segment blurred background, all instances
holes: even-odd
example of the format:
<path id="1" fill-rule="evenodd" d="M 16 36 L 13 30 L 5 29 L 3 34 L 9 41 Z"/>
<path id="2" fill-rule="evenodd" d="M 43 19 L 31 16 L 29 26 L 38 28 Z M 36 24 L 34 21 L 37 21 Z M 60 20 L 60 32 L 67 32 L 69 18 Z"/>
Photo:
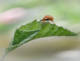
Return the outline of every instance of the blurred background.
<path id="1" fill-rule="evenodd" d="M 55 19 L 55 23 L 60 26 L 62 26 L 69 29 L 74 32 L 79 33 L 80 33 L 80 28 L 79 30 L 80 24 L 80 0 L 0 0 L 0 43 L 1 41 L 0 45 L 3 47 L 7 47 L 8 45 L 8 43 L 6 42 L 11 41 L 12 38 L 14 33 L 15 29 L 23 24 L 25 24 L 29 22 L 34 20 L 35 19 L 39 20 L 46 15 L 50 15 L 54 17 Z M 73 57 L 65 57 L 67 60 L 67 58 L 69 59 L 73 59 L 72 61 L 74 60 L 73 58 L 77 56 L 79 57 L 80 57 L 80 56 L 78 56 L 78 52 L 80 55 L 79 51 L 73 51 L 74 53 L 71 52 L 71 51 L 67 54 L 71 54 L 75 56 Z M 66 60 L 61 58 L 65 58 L 63 57 L 59 57 L 58 55 L 59 60 L 56 61 L 59 61 L 61 59 L 64 61 L 68 61 Z M 80 59 L 76 58 L 75 59 L 76 60 L 78 61 Z M 1 45 L 3 44 L 7 44 L 5 46 Z M 58 58 L 53 59 L 55 60 Z M 16 58 L 15 61 L 17 61 Z M 76 39 L 78 39 L 77 37 Z"/>

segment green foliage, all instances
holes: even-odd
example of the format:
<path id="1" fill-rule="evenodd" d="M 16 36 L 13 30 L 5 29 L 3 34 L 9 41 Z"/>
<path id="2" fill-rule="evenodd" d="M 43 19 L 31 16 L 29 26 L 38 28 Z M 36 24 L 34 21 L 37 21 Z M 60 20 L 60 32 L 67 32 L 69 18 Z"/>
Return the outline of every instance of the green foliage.
<path id="1" fill-rule="evenodd" d="M 33 22 L 26 25 L 21 26 L 19 29 L 17 29 L 14 35 L 13 41 L 11 42 L 9 48 L 8 47 L 7 52 L 11 51 L 16 48 L 31 40 L 40 30 L 40 25 L 36 20 L 34 21 Z"/>
<path id="2" fill-rule="evenodd" d="M 58 26 L 55 24 L 50 24 L 49 22 L 45 22 L 45 23 L 39 21 L 39 22 L 35 20 L 35 21 L 32 22 L 28 24 L 22 26 L 18 29 L 16 31 L 14 35 L 13 41 L 11 42 L 9 48 L 8 47 L 7 52 L 9 52 L 22 45 L 28 42 L 29 41 L 33 40 L 34 39 L 45 37 L 52 36 L 76 36 L 77 34 L 68 30 L 63 28 L 63 27 Z"/>
<path id="3" fill-rule="evenodd" d="M 52 36 L 74 36 L 78 34 L 75 34 L 75 33 L 63 28 L 63 27 L 58 26 L 55 24 L 50 24 L 49 22 L 47 23 L 41 23 L 41 29 L 39 33 L 38 31 L 38 33 L 34 38 L 34 39 L 37 38 L 45 37 Z"/>

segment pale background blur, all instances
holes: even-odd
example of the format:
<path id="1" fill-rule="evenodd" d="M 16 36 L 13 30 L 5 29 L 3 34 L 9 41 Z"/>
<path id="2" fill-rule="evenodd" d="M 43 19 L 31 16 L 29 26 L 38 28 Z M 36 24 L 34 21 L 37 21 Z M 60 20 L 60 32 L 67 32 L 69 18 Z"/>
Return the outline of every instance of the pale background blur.
<path id="1" fill-rule="evenodd" d="M 60 26 L 62 26 L 66 28 L 67 28 L 72 31 L 80 34 L 80 28 L 79 30 L 80 24 L 80 0 L 0 0 L 0 43 L 1 47 L 7 47 L 9 43 L 6 41 L 11 41 L 14 33 L 15 29 L 21 25 L 21 24 L 25 24 L 36 19 L 40 20 L 43 16 L 48 15 L 52 15 L 55 19 L 55 23 Z M 22 48 L 18 49 L 12 53 L 8 56 L 6 57 L 5 61 L 12 61 L 14 59 L 16 61 L 24 61 L 28 60 L 29 61 L 27 56 L 29 56 L 24 54 L 27 53 L 27 49 L 30 48 L 29 51 L 30 51 L 31 48 L 31 53 L 35 48 L 35 52 L 36 51 L 38 52 L 37 48 L 38 49 L 40 48 L 42 52 L 39 53 L 44 53 L 44 51 L 48 50 L 47 53 L 46 53 L 43 55 L 41 55 L 45 57 L 42 58 L 47 58 L 45 55 L 48 55 L 48 53 L 50 57 L 49 60 L 47 59 L 46 60 L 47 61 L 48 61 L 52 60 L 57 61 L 79 61 L 80 56 L 79 53 L 80 55 L 79 49 L 77 50 L 78 46 L 79 47 L 78 45 L 76 49 L 73 50 L 72 47 L 73 47 L 80 44 L 76 44 L 79 42 L 76 42 L 77 41 L 79 41 L 80 39 L 78 39 L 79 37 L 78 35 L 78 37 L 70 38 L 70 40 L 72 44 L 70 44 L 69 47 L 72 45 L 71 50 L 67 51 L 68 49 L 65 51 L 61 51 L 60 53 L 58 52 L 57 54 L 59 55 L 54 54 L 54 51 L 52 51 L 56 49 L 52 46 L 55 46 L 52 44 L 56 43 L 56 46 L 54 47 L 58 46 L 58 44 L 55 42 L 53 42 L 54 38 L 49 43 L 48 45 L 48 42 L 45 43 L 45 42 L 41 42 L 40 46 L 43 43 L 44 45 L 37 47 L 36 47 L 33 45 L 35 44 L 37 46 L 37 44 L 33 42 L 33 43 L 29 45 L 31 45 L 34 47 L 25 47 L 25 48 L 21 47 Z M 64 45 L 65 41 L 64 43 L 61 42 L 63 44 L 59 44 L 63 46 L 59 48 L 63 48 L 62 50 L 65 48 L 69 48 L 67 47 L 63 47 Z M 45 59 L 39 58 L 42 60 L 40 61 L 45 61 L 45 60 Z M 33 61 L 39 61 L 38 57 L 36 60 Z M 49 51 L 49 48 L 51 47 L 52 50 Z M 42 48 L 40 47 L 42 47 L 44 46 L 45 50 Z M 66 38 L 61 39 L 64 41 Z M 20 53 L 25 53 L 23 54 L 19 55 Z M 58 36 L 56 39 L 57 41 Z M 68 46 L 68 44 L 65 45 L 67 46 Z M 5 49 L 1 50 L 3 49 L 0 50 L 2 51 Z M 40 42 L 39 40 L 38 44 Z M 54 55 L 54 59 L 53 56 L 53 54 Z M 30 60 L 32 61 L 34 59 Z M 75 39 L 75 44 L 74 41 Z M 31 59 L 30 56 L 29 58 Z M 70 43 L 69 41 L 68 43 Z M 47 46 L 51 46 L 49 47 Z M 26 49 L 26 51 L 24 50 Z M 52 42 L 54 43 L 51 43 Z M 55 57 L 56 56 L 58 57 Z"/>

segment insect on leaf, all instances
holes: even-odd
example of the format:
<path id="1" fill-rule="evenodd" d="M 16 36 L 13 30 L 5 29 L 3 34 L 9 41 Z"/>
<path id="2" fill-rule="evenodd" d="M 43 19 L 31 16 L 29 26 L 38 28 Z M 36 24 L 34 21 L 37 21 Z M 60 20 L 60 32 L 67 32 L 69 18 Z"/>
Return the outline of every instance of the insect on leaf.
<path id="1" fill-rule="evenodd" d="M 51 24 L 48 22 L 43 23 L 43 22 L 38 21 L 34 20 L 34 21 L 28 24 L 22 26 L 18 29 L 16 31 L 14 35 L 13 41 L 11 41 L 10 45 L 7 49 L 7 52 L 9 52 L 24 44 L 28 42 L 29 41 L 33 40 L 34 39 L 45 37 L 54 36 L 76 36 L 77 34 L 66 29 L 64 29 L 64 28 L 59 26 L 55 24 Z"/>

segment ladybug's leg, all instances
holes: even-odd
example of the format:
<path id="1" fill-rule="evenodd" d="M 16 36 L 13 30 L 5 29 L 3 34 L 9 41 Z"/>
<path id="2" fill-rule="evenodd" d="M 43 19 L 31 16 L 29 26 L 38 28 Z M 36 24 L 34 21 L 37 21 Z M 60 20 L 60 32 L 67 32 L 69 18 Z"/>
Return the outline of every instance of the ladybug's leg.
<path id="1" fill-rule="evenodd" d="M 45 20 L 40 20 L 41 22 L 45 22 Z"/>

